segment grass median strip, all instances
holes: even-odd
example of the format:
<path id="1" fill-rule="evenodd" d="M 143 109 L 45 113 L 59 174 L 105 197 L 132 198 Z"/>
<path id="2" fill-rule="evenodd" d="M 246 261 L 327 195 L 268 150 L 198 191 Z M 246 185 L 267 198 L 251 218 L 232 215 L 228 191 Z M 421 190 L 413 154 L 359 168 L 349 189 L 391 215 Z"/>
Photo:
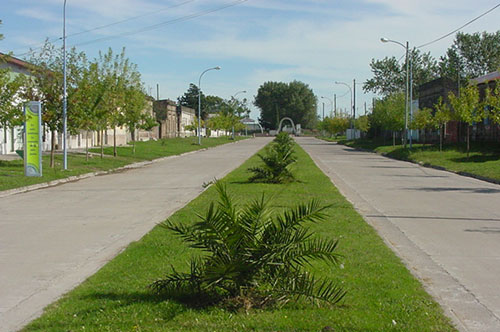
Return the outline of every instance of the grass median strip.
<path id="1" fill-rule="evenodd" d="M 437 166 L 453 172 L 463 172 L 478 176 L 500 181 L 500 146 L 494 143 L 472 144 L 469 158 L 468 159 L 464 144 L 460 145 L 447 145 L 443 146 L 443 151 L 439 151 L 439 146 L 430 145 L 414 144 L 412 149 L 406 148 L 399 145 L 395 146 L 390 145 L 381 141 L 377 141 L 362 139 L 360 140 L 351 141 L 344 140 L 338 142 L 347 146 L 369 150 L 397 159 L 410 161 L 427 165 Z"/>
<path id="2" fill-rule="evenodd" d="M 136 152 L 134 154 L 131 146 L 118 147 L 118 157 L 112 157 L 113 151 L 113 147 L 108 147 L 104 148 L 105 158 L 101 158 L 94 154 L 87 162 L 84 154 L 76 154 L 70 153 L 68 156 L 68 170 L 62 170 L 62 155 L 58 153 L 55 157 L 55 168 L 49 168 L 49 155 L 43 155 L 43 177 L 28 177 L 24 176 L 24 165 L 23 160 L 4 161 L 0 160 L 0 191 L 61 179 L 82 174 L 109 170 L 121 167 L 136 162 L 155 159 L 168 156 L 176 155 L 187 152 L 215 146 L 228 143 L 233 141 L 226 137 L 216 138 L 204 138 L 201 146 L 197 145 L 197 137 L 190 137 L 186 138 L 180 138 L 164 139 L 156 141 L 136 142 Z M 100 149 L 90 149 L 94 153 L 100 153 Z M 242 139 L 240 136 L 235 139 Z"/>
<path id="3" fill-rule="evenodd" d="M 315 198 L 325 204 L 332 204 L 333 208 L 326 210 L 328 221 L 310 225 L 318 236 L 341 239 L 337 252 L 343 255 L 340 266 L 324 263 L 314 263 L 311 269 L 318 277 L 327 277 L 339 283 L 347 292 L 346 297 L 336 306 L 317 306 L 304 301 L 273 309 L 254 309 L 249 312 L 232 312 L 214 307 L 204 308 L 194 308 L 172 300 L 166 300 L 153 294 L 147 285 L 171 272 L 172 265 L 178 271 L 189 271 L 187 262 L 194 253 L 173 234 L 161 227 L 157 227 L 139 241 L 132 244 L 124 251 L 81 285 L 47 308 L 43 316 L 30 324 L 22 331 L 304 331 L 455 331 L 442 311 L 400 261 L 385 245 L 375 232 L 342 196 L 302 149 L 296 146 L 297 160 L 292 169 L 298 181 L 285 184 L 248 183 L 249 174 L 247 168 L 258 165 L 259 159 L 255 156 L 224 178 L 228 191 L 242 203 L 259 198 L 264 191 L 273 209 L 279 209 Z M 177 223 L 191 223 L 196 219 L 196 212 L 203 212 L 215 196 L 215 188 L 211 187 L 201 195 L 171 217 L 171 221 Z"/>

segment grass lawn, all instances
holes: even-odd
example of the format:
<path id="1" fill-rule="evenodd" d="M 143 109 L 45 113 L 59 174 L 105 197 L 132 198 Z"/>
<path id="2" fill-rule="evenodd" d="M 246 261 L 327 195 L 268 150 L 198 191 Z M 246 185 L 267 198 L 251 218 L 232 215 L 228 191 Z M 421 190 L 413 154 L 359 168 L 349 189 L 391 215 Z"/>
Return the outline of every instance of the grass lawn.
<path id="1" fill-rule="evenodd" d="M 439 146 L 431 145 L 413 144 L 412 150 L 406 149 L 400 145 L 392 146 L 391 142 L 385 142 L 362 139 L 354 141 L 340 141 L 340 143 L 352 147 L 366 149 L 398 159 L 405 160 L 431 165 L 443 167 L 448 170 L 456 172 L 465 172 L 496 180 L 500 181 L 500 144 L 471 144 L 471 149 L 469 158 L 467 158 L 466 149 L 464 144 L 460 145 L 455 144 L 443 146 L 443 151 L 439 152 Z"/>
<path id="2" fill-rule="evenodd" d="M 294 173 L 301 182 L 279 185 L 246 183 L 250 174 L 245 170 L 259 162 L 255 156 L 224 178 L 230 192 L 237 196 L 240 202 L 252 200 L 259 197 L 264 191 L 274 207 L 278 209 L 315 198 L 335 206 L 328 211 L 328 221 L 311 225 L 318 235 L 340 239 L 339 252 L 344 256 L 342 266 L 334 266 L 324 263 L 315 263 L 311 269 L 319 276 L 328 276 L 339 282 L 348 292 L 340 305 L 317 307 L 309 303 L 288 304 L 282 308 L 253 310 L 248 313 L 227 311 L 216 308 L 196 309 L 168 299 L 161 298 L 151 293 L 147 285 L 170 272 L 172 266 L 179 271 L 188 271 L 187 260 L 194 252 L 170 232 L 158 226 L 139 241 L 133 243 L 124 251 L 81 285 L 47 308 L 43 316 L 30 324 L 22 331 L 246 331 L 419 331 L 455 331 L 439 307 L 393 253 L 384 244 L 373 229 L 364 221 L 317 167 L 303 150 L 297 147 L 298 162 L 294 166 Z M 201 195 L 171 217 L 174 222 L 190 223 L 195 219 L 196 212 L 203 212 L 215 195 L 215 187 L 211 187 Z"/>
<path id="3" fill-rule="evenodd" d="M 49 168 L 50 155 L 43 155 L 43 177 L 24 177 L 24 164 L 23 160 L 4 161 L 0 160 L 0 191 L 46 182 L 77 175 L 93 172 L 117 168 L 131 163 L 179 154 L 200 149 L 196 137 L 189 137 L 187 138 L 179 138 L 165 139 L 156 141 L 136 142 L 136 153 L 134 154 L 131 146 L 118 147 L 118 157 L 115 158 L 107 156 L 103 159 L 95 155 L 87 162 L 85 156 L 80 154 L 68 154 L 68 170 L 62 170 L 62 154 L 56 154 L 56 168 Z M 212 147 L 234 141 L 226 137 L 219 138 L 207 138 L 203 139 L 201 148 Z M 103 152 L 108 155 L 112 155 L 113 148 L 106 147 Z M 91 149 L 91 152 L 100 153 L 100 149 Z M 236 139 L 244 139 L 241 137 L 236 137 Z"/>

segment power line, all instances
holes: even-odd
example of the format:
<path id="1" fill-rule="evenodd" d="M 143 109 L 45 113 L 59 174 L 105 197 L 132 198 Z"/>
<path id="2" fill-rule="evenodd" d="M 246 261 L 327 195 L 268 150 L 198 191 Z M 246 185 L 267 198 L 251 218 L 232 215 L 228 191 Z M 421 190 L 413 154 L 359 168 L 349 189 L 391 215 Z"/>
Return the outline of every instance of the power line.
<path id="1" fill-rule="evenodd" d="M 170 6 L 143 14 L 135 16 L 122 20 L 103 25 L 79 32 L 69 34 L 65 37 L 67 38 L 76 36 L 113 26 L 134 20 L 145 17 L 160 13 L 171 9 L 183 6 L 197 0 L 188 0 L 183 2 Z M 33 45 L 27 47 L 34 47 L 33 50 L 39 49 L 43 47 L 44 43 Z M 51 43 L 57 41 L 62 40 L 62 37 L 55 37 L 57 38 L 46 39 Z M 30 51 L 24 53 L 14 55 L 17 57 L 26 55 L 30 53 Z"/>
<path id="2" fill-rule="evenodd" d="M 470 24 L 474 22 L 480 18 L 486 15 L 494 10 L 499 7 L 500 7 L 500 3 L 488 10 L 482 14 L 471 20 L 466 23 L 460 27 L 445 35 L 432 41 L 421 45 L 416 47 L 417 48 L 421 48 L 427 46 L 443 39 L 457 32 L 465 27 Z"/>
<path id="3" fill-rule="evenodd" d="M 132 35 L 157 29 L 167 25 L 169 25 L 186 21 L 206 15 L 212 13 L 231 7 L 244 3 L 249 0 L 238 0 L 219 7 L 202 11 L 181 17 L 156 24 L 144 27 L 140 29 L 126 32 L 114 35 L 104 37 L 92 40 L 85 42 L 74 44 L 71 46 L 79 46 L 86 45 L 94 43 L 113 39 Z"/>

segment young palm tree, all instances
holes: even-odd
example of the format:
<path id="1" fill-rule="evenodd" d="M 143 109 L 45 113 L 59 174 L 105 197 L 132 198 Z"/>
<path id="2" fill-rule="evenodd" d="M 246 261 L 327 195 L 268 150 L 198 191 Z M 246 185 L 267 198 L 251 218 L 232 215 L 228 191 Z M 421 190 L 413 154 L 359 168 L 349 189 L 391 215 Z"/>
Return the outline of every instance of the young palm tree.
<path id="1" fill-rule="evenodd" d="M 264 196 L 245 206 L 239 207 L 234 203 L 225 186 L 220 182 L 215 182 L 219 197 L 217 204 L 212 203 L 204 216 L 199 215 L 200 220 L 189 226 L 174 224 L 167 220 L 163 225 L 177 234 L 193 248 L 201 249 L 207 254 L 192 260 L 190 272 L 186 273 L 174 271 L 164 278 L 154 282 L 151 286 L 157 293 L 184 298 L 189 297 L 211 296 L 221 299 L 232 299 L 249 294 L 249 301 L 258 299 L 254 305 L 260 305 L 278 302 L 285 302 L 302 297 L 334 303 L 342 299 L 346 293 L 331 281 L 324 279 L 317 279 L 304 269 L 314 260 L 321 260 L 336 264 L 339 257 L 336 252 L 337 240 L 317 238 L 305 225 L 306 223 L 323 221 L 326 216 L 324 212 L 329 206 L 321 206 L 317 201 L 313 200 L 307 204 L 301 204 L 278 215 L 272 215 L 269 210 L 267 201 Z"/>
<path id="2" fill-rule="evenodd" d="M 281 183 L 293 181 L 294 177 L 290 170 L 290 165 L 296 161 L 293 150 L 294 142 L 288 133 L 284 132 L 280 132 L 270 146 L 266 150 L 266 155 L 257 154 L 264 164 L 260 166 L 249 168 L 253 175 L 248 181 L 252 182 Z"/>

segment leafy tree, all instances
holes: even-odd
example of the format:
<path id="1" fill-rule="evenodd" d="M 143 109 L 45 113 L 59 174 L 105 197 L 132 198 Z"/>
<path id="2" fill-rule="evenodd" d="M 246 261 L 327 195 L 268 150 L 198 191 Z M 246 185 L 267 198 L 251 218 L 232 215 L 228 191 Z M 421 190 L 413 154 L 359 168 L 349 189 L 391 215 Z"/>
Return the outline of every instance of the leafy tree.
<path id="1" fill-rule="evenodd" d="M 143 90 L 142 83 L 140 81 L 133 85 L 126 87 L 124 103 L 123 108 L 124 122 L 131 134 L 133 146 L 133 152 L 135 155 L 135 144 L 136 138 L 135 134 L 137 129 L 151 130 L 156 124 L 153 117 L 149 113 L 145 112 L 147 102 L 145 94 Z"/>
<path id="2" fill-rule="evenodd" d="M 372 114 L 373 122 L 378 125 L 385 130 L 391 131 L 393 138 L 393 145 L 395 145 L 396 132 L 401 131 L 405 128 L 405 97 L 403 93 L 396 93 L 388 96 L 376 102 Z"/>
<path id="3" fill-rule="evenodd" d="M 500 66 L 500 31 L 489 33 L 485 31 L 481 33 L 478 32 L 471 34 L 459 32 L 456 36 L 454 43 L 447 51 L 445 55 L 440 59 L 440 75 L 456 80 L 460 76 L 461 83 L 465 83 L 467 79 L 473 78 L 484 75 L 490 72 L 497 70 Z"/>
<path id="4" fill-rule="evenodd" d="M 428 108 L 422 108 L 424 109 L 419 109 L 415 115 L 410 127 L 413 129 L 418 129 L 423 130 L 424 134 L 423 142 L 424 146 L 426 142 L 426 133 L 427 129 L 435 128 L 434 127 L 434 123 L 433 119 L 432 110 Z"/>
<path id="5" fill-rule="evenodd" d="M 249 180 L 250 182 L 281 183 L 289 182 L 294 180 L 294 176 L 290 170 L 290 166 L 296 161 L 293 148 L 295 143 L 288 133 L 284 132 L 280 132 L 272 143 L 265 150 L 265 154 L 257 154 L 263 163 L 262 165 L 247 169 L 254 174 Z"/>
<path id="6" fill-rule="evenodd" d="M 23 98 L 27 100 L 37 100 L 43 102 L 43 106 L 42 120 L 49 129 L 51 133 L 51 144 L 50 167 L 54 167 L 55 137 L 56 131 L 62 132 L 63 86 L 63 58 L 62 49 L 57 48 L 52 44 L 46 41 L 43 47 L 37 52 L 32 50 L 29 55 L 29 62 L 34 65 L 29 67 L 30 75 L 30 79 L 26 80 L 26 85 Z M 72 99 L 81 74 L 82 63 L 84 62 L 85 56 L 83 52 L 78 52 L 73 48 L 67 52 L 67 89 L 68 106 L 72 105 Z M 71 132 L 77 129 L 77 123 L 71 115 L 72 108 L 68 107 L 68 128 Z"/>
<path id="7" fill-rule="evenodd" d="M 440 131 L 440 141 L 439 146 L 441 152 L 442 150 L 443 141 L 444 133 L 444 128 L 445 124 L 449 122 L 452 117 L 450 108 L 448 104 L 444 102 L 442 98 L 440 97 L 437 104 L 434 105 L 435 112 L 433 117 L 433 121 L 434 127 Z"/>
<path id="8" fill-rule="evenodd" d="M 317 99 L 312 90 L 305 84 L 299 81 L 294 81 L 289 83 L 277 82 L 267 82 L 261 85 L 255 98 L 254 105 L 261 109 L 260 120 L 261 126 L 273 129 L 278 129 L 280 120 L 285 117 L 290 117 L 295 124 L 300 124 L 305 128 L 315 128 L 317 119 L 316 116 L 316 109 Z"/>
<path id="9" fill-rule="evenodd" d="M 1 41 L 4 37 L 4 35 L 2 34 L 0 34 L 0 39 Z M 2 24 L 2 20 L 0 20 L 0 26 Z"/>
<path id="10" fill-rule="evenodd" d="M 269 210 L 269 203 L 265 196 L 245 206 L 238 206 L 221 182 L 216 182 L 216 188 L 220 198 L 217 204 L 211 203 L 205 215 L 199 215 L 199 220 L 192 225 L 174 224 L 170 221 L 165 222 L 162 226 L 174 232 L 193 248 L 202 249 L 205 254 L 199 258 L 192 258 L 190 265 L 190 271 L 186 273 L 175 271 L 152 284 L 151 288 L 158 293 L 179 299 L 196 301 L 198 305 L 205 298 L 205 304 L 214 304 L 221 300 L 233 307 L 243 306 L 247 309 L 286 302 L 301 297 L 313 300 L 319 300 L 334 304 L 344 298 L 345 292 L 332 281 L 325 279 L 316 279 L 305 268 L 315 260 L 336 264 L 339 258 L 336 252 L 338 241 L 333 239 L 317 237 L 305 224 L 324 221 L 326 217 L 324 210 L 330 206 L 322 206 L 315 200 L 291 208 L 278 215 L 272 215 Z"/>
<path id="11" fill-rule="evenodd" d="M 471 85 L 461 91 L 460 96 L 456 96 L 452 93 L 449 94 L 449 100 L 454 110 L 454 114 L 456 119 L 463 122 L 467 123 L 467 158 L 469 157 L 470 145 L 470 127 L 476 122 L 482 121 L 485 115 L 484 113 L 484 109 L 480 100 L 478 87 Z"/>
<path id="12" fill-rule="evenodd" d="M 350 122 L 349 118 L 340 116 L 337 116 L 337 117 L 330 118 L 332 117 L 327 117 L 322 121 L 321 122 L 320 129 L 323 130 L 332 136 L 336 135 L 340 133 L 343 133 L 349 128 Z"/>
<path id="13" fill-rule="evenodd" d="M 486 91 L 485 103 L 488 107 L 488 112 L 487 116 L 490 120 L 499 125 L 500 125 L 500 84 L 496 84 L 495 89 L 494 87 L 493 91 L 488 88 Z"/>
<path id="14" fill-rule="evenodd" d="M 183 96 L 179 97 L 178 100 L 179 105 L 189 107 L 197 111 L 198 111 L 198 97 L 199 89 L 196 85 L 191 83 L 188 89 Z M 206 98 L 202 91 L 201 94 L 201 103 L 202 107 L 201 112 L 201 118 L 206 119 L 208 113 L 208 109 L 206 107 Z"/>
<path id="15" fill-rule="evenodd" d="M 369 131 L 370 127 L 371 126 L 369 117 L 367 115 L 363 115 L 363 116 L 358 117 L 355 121 L 354 125 L 356 129 L 360 130 L 361 132 L 366 133 Z"/>
<path id="16" fill-rule="evenodd" d="M 9 69 L 0 69 L 0 126 L 4 129 L 5 146 L 7 143 L 7 129 L 22 124 L 23 118 L 23 111 L 18 99 L 19 97 L 19 90 L 24 84 L 26 78 L 22 75 L 14 76 Z"/>
<path id="17" fill-rule="evenodd" d="M 362 89 L 366 92 L 370 91 L 375 93 L 380 94 L 384 97 L 398 92 L 404 91 L 406 86 L 406 61 L 399 63 L 397 57 L 387 57 L 381 60 L 372 59 L 370 65 L 373 77 L 365 82 Z M 439 70 L 436 60 L 428 53 L 422 53 L 417 49 L 410 50 L 409 55 L 413 77 L 413 92 L 415 97 L 418 93 L 418 86 L 437 78 Z"/>

